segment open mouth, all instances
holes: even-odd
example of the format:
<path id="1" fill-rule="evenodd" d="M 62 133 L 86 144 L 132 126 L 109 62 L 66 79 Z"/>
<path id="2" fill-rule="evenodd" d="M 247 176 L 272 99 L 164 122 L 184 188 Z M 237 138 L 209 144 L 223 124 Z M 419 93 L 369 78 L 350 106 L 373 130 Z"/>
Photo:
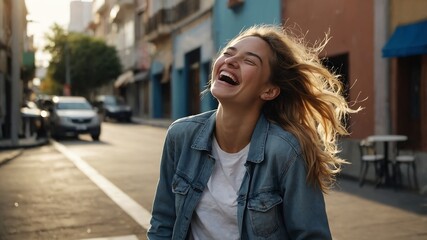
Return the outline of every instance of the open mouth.
<path id="1" fill-rule="evenodd" d="M 229 84 L 234 86 L 239 85 L 239 84 L 240 83 L 232 78 L 234 77 L 229 74 L 225 72 L 221 72 L 219 76 L 219 80 L 223 81 Z"/>

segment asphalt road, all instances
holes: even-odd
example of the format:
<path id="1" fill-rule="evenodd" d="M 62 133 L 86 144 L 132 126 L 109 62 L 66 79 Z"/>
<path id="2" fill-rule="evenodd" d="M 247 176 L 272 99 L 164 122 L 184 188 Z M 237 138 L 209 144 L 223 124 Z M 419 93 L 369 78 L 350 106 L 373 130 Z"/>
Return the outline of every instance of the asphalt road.
<path id="1" fill-rule="evenodd" d="M 0 239 L 83 239 L 104 238 L 121 240 L 146 239 L 145 235 L 155 189 L 158 174 L 160 154 L 166 129 L 134 124 L 104 123 L 102 127 L 101 141 L 95 142 L 88 136 L 83 135 L 78 138 L 70 138 L 53 141 L 51 145 L 25 150 L 19 157 L 1 166 L 0 171 Z"/>

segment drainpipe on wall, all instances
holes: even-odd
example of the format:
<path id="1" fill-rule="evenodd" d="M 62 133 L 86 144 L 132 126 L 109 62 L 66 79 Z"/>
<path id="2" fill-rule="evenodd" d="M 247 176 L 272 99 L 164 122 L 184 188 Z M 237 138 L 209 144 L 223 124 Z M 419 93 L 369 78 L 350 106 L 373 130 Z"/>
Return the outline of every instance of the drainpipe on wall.
<path id="1" fill-rule="evenodd" d="M 374 115 L 375 129 L 375 134 L 389 134 L 391 131 L 391 121 L 390 98 L 390 64 L 388 59 L 382 57 L 382 49 L 386 42 L 389 36 L 388 29 L 389 31 L 389 4 L 390 6 L 389 0 L 374 0 L 374 89 L 375 87 L 374 101 L 375 111 Z"/>
<path id="2" fill-rule="evenodd" d="M 12 59 L 11 70 L 12 68 L 11 77 L 11 130 L 10 128 L 12 146 L 17 146 L 19 139 L 20 108 L 20 85 L 21 78 L 20 73 L 22 54 L 22 37 L 23 33 L 22 26 L 23 0 L 14 0 L 11 5 L 12 9 L 12 32 L 11 41 Z"/>

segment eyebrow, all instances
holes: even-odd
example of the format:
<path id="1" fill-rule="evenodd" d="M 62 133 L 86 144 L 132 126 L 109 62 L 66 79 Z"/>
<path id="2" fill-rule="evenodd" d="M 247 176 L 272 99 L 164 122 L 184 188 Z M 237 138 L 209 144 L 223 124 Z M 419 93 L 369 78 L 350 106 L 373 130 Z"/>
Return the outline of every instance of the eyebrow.
<path id="1" fill-rule="evenodd" d="M 252 52 L 245 52 L 246 55 L 252 56 L 258 58 L 261 63 L 262 65 L 263 63 L 262 58 L 258 55 Z M 233 47 L 228 47 L 227 49 L 235 51 L 237 51 L 237 48 Z"/>

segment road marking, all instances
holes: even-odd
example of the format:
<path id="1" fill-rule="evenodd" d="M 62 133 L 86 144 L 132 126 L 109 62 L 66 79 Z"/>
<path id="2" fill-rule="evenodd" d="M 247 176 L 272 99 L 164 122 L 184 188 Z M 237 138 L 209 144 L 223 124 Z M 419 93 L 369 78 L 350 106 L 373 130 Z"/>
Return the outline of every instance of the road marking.
<path id="1" fill-rule="evenodd" d="M 151 213 L 136 202 L 103 176 L 75 153 L 69 150 L 62 144 L 52 140 L 52 143 L 55 148 L 69 159 L 79 169 L 90 179 L 108 196 L 124 211 L 132 218 L 141 226 L 145 229 L 149 230 L 150 226 Z"/>
<path id="2" fill-rule="evenodd" d="M 93 238 L 79 239 L 82 240 L 138 240 L 138 238 L 134 235 L 130 235 L 126 236 L 118 236 L 114 237 L 98 238 Z"/>

